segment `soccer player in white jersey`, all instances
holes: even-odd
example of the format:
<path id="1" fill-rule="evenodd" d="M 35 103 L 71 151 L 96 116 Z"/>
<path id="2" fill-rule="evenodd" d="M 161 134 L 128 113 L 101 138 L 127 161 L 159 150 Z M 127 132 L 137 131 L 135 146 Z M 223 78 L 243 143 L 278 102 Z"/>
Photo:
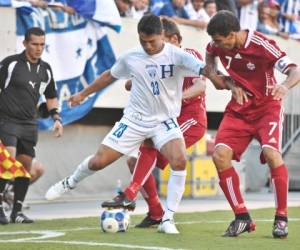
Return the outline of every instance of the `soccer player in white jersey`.
<path id="1" fill-rule="evenodd" d="M 72 96 L 69 101 L 72 106 L 79 105 L 87 96 L 104 88 L 118 78 L 132 79 L 132 87 L 128 104 L 124 110 L 124 114 L 104 139 L 97 152 L 93 155 L 86 158 L 71 175 L 52 186 L 46 193 L 46 199 L 51 200 L 58 198 L 64 193 L 75 187 L 78 182 L 104 168 L 124 155 L 136 157 L 140 146 L 146 138 L 151 138 L 155 146 L 168 160 L 172 169 L 168 186 L 168 199 L 173 210 L 166 212 L 162 220 L 161 231 L 165 233 L 174 234 L 179 233 L 174 223 L 173 216 L 178 207 L 184 191 L 186 174 L 186 163 L 185 146 L 182 133 L 176 120 L 181 108 L 183 76 L 200 75 L 204 67 L 204 63 L 190 54 L 173 45 L 164 42 L 161 22 L 158 16 L 148 15 L 142 18 L 138 24 L 138 32 L 141 48 L 131 50 L 122 55 L 112 67 L 103 73 L 90 85 L 80 92 Z"/>

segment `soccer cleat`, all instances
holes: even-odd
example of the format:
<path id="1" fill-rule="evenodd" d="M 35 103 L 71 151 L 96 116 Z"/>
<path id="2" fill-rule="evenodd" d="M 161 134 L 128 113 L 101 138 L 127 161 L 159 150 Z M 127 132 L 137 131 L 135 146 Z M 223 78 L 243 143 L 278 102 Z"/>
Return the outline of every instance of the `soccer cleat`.
<path id="1" fill-rule="evenodd" d="M 279 238 L 283 239 L 287 237 L 288 235 L 288 223 L 286 221 L 280 220 L 275 220 L 274 222 L 273 229 L 272 233 L 274 238 Z"/>
<path id="2" fill-rule="evenodd" d="M 65 193 L 69 191 L 74 188 L 71 188 L 68 182 L 69 177 L 67 177 L 62 180 L 51 186 L 46 193 L 45 198 L 48 200 L 54 200 L 60 197 Z"/>
<path id="3" fill-rule="evenodd" d="M 159 224 L 157 231 L 158 229 L 158 232 L 162 233 L 171 234 L 179 234 L 179 232 L 176 227 L 173 219 L 167 219 L 163 221 Z"/>
<path id="4" fill-rule="evenodd" d="M 223 235 L 225 237 L 236 237 L 241 234 L 245 232 L 249 232 L 249 233 L 255 230 L 256 226 L 255 222 L 250 219 L 251 220 L 244 220 L 236 219 L 232 221 L 227 229 Z"/>
<path id="5" fill-rule="evenodd" d="M 133 200 L 129 200 L 126 196 L 124 192 L 119 192 L 119 194 L 111 200 L 109 201 L 105 201 L 100 205 L 104 208 L 120 208 L 127 209 L 131 211 L 133 211 L 134 210 L 136 206 L 136 202 Z"/>
<path id="6" fill-rule="evenodd" d="M 18 212 L 18 213 L 14 215 L 12 213 L 11 218 L 11 223 L 27 224 L 35 222 L 31 219 L 30 219 L 24 214 L 22 212 Z"/>
<path id="7" fill-rule="evenodd" d="M 0 224 L 5 225 L 9 223 L 8 219 L 5 214 L 2 205 L 0 208 Z"/>
<path id="8" fill-rule="evenodd" d="M 151 218 L 149 212 L 146 217 L 138 224 L 134 227 L 139 228 L 147 228 L 159 225 L 161 223 L 162 219 L 156 220 L 155 220 Z"/>

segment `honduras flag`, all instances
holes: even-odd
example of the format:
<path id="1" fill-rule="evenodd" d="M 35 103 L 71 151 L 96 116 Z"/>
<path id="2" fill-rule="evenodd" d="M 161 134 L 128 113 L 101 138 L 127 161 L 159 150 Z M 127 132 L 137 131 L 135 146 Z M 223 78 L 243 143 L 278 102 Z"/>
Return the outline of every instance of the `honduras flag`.
<path id="1" fill-rule="evenodd" d="M 76 11 L 79 14 L 88 19 L 90 19 L 104 25 L 109 26 L 115 30 L 115 31 L 119 32 L 121 28 L 121 19 L 118 10 L 116 6 L 115 1 L 111 0 L 66 0 L 67 5 L 73 7 Z"/>
<path id="2" fill-rule="evenodd" d="M 33 26 L 42 28 L 46 33 L 46 40 L 45 49 L 42 58 L 51 65 L 56 83 L 60 110 L 63 124 L 67 124 L 79 119 L 88 113 L 92 108 L 96 100 L 101 93 L 97 93 L 89 97 L 80 105 L 70 109 L 67 102 L 71 95 L 81 90 L 88 85 L 93 82 L 95 78 L 105 70 L 111 67 L 115 61 L 115 57 L 109 42 L 106 32 L 106 28 L 85 19 L 79 15 L 69 15 L 62 11 L 49 8 L 45 9 L 33 8 L 33 12 L 29 15 L 17 12 L 17 34 L 18 40 L 17 49 L 20 53 L 24 48 L 22 44 L 25 32 L 28 28 Z M 39 125 L 40 129 L 48 129 L 52 127 L 53 123 L 52 118 L 39 120 Z"/>

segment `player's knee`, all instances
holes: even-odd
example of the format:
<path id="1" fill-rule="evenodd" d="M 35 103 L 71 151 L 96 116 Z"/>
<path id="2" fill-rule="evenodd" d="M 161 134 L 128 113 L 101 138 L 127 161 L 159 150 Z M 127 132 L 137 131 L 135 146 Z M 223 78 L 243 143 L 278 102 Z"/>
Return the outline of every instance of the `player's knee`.
<path id="1" fill-rule="evenodd" d="M 100 154 L 102 155 L 96 155 L 91 158 L 89 162 L 89 165 L 90 169 L 95 170 L 100 170 L 104 169 L 107 165 L 107 160 L 105 156 L 105 155 Z"/>
<path id="2" fill-rule="evenodd" d="M 131 157 L 127 159 L 127 164 L 131 173 L 131 175 L 134 171 L 135 166 L 136 162 L 136 158 L 132 157 Z"/>
<path id="3" fill-rule="evenodd" d="M 33 169 L 33 170 L 38 178 L 44 174 L 45 170 L 44 166 L 39 162 L 35 162 L 37 163 L 34 163 L 32 167 Z"/>
<path id="4" fill-rule="evenodd" d="M 266 161 L 270 167 L 276 167 L 282 164 L 283 164 L 283 160 L 281 155 L 282 154 L 277 151 L 270 148 L 264 148 L 263 150 L 263 154 Z"/>
<path id="5" fill-rule="evenodd" d="M 173 156 L 170 160 L 170 164 L 172 169 L 175 170 L 184 170 L 186 167 L 186 160 L 187 162 L 185 155 L 175 155 L 177 156 Z"/>
<path id="6" fill-rule="evenodd" d="M 215 165 L 217 169 L 221 169 L 225 167 L 228 167 L 228 161 L 230 161 L 228 154 L 229 153 L 225 150 L 220 149 L 216 149 L 213 154 L 212 158 Z"/>

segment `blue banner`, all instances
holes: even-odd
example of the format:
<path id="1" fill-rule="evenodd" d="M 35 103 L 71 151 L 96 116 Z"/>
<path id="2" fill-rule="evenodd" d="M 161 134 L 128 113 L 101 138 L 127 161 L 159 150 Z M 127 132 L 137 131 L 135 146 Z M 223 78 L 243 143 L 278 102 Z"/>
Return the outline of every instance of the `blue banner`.
<path id="1" fill-rule="evenodd" d="M 77 13 L 88 19 L 98 22 L 103 25 L 108 26 L 114 29 L 115 31 L 120 32 L 121 26 L 121 19 L 118 10 L 116 6 L 115 1 L 111 0 L 88 0 L 90 1 L 84 0 L 66 0 L 67 5 L 72 7 L 75 9 Z"/>
<path id="2" fill-rule="evenodd" d="M 78 14 L 70 15 L 62 11 L 49 8 L 46 9 L 34 8 L 31 14 L 25 14 L 21 11 L 17 11 L 17 32 L 18 40 L 17 49 L 20 53 L 24 48 L 22 42 L 27 29 L 34 26 L 42 28 L 46 33 L 46 43 L 44 52 L 42 58 L 51 65 L 57 85 L 59 103 L 63 124 L 67 124 L 79 119 L 88 113 L 92 108 L 95 101 L 101 93 L 97 93 L 87 98 L 80 106 L 70 109 L 67 102 L 71 95 L 81 90 L 89 84 L 100 74 L 105 70 L 111 67 L 115 61 L 115 57 L 106 33 L 105 28 L 94 22 L 88 21 Z M 53 124 L 52 119 L 44 119 L 39 121 L 39 126 L 42 130 L 51 128 Z"/>

